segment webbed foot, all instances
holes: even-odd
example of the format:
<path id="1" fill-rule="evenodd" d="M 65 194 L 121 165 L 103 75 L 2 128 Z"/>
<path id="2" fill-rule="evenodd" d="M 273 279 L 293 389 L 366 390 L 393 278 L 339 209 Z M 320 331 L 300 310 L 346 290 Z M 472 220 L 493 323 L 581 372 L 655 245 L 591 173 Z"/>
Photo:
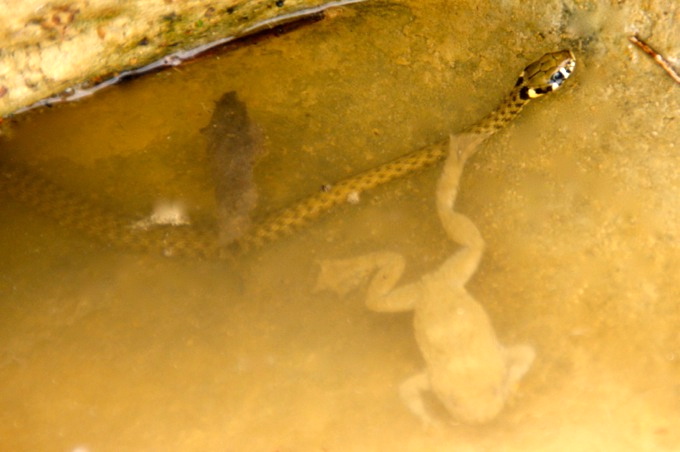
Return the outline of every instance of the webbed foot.
<path id="1" fill-rule="evenodd" d="M 519 383 L 531 367 L 535 359 L 536 353 L 533 347 L 526 345 L 514 345 L 505 348 L 507 367 L 506 394 L 510 395 L 515 392 Z"/>
<path id="2" fill-rule="evenodd" d="M 421 372 L 409 378 L 402 383 L 399 388 L 399 393 L 403 403 L 421 422 L 424 428 L 428 430 L 444 428 L 445 424 L 442 417 L 437 415 L 428 406 L 425 397 L 426 394 L 431 392 L 429 378 L 426 372 Z"/>

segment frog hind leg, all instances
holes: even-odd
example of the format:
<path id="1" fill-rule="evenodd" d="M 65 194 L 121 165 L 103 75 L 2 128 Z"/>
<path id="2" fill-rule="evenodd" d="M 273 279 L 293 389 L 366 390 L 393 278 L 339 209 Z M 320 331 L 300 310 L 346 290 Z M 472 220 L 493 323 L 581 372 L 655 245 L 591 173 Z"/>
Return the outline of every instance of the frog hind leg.
<path id="1" fill-rule="evenodd" d="M 510 395 L 515 392 L 520 382 L 531 367 L 535 359 L 536 353 L 533 347 L 526 345 L 513 345 L 505 348 L 507 374 L 505 382 L 505 390 L 506 396 Z"/>
<path id="2" fill-rule="evenodd" d="M 416 283 L 395 287 L 402 275 L 405 267 L 405 260 L 400 254 L 393 252 L 376 252 L 365 255 L 351 258 L 325 261 L 321 262 L 321 271 L 317 285 L 317 290 L 329 289 L 342 295 L 357 287 L 366 279 L 370 278 L 366 299 L 366 305 L 370 310 L 378 312 L 402 312 L 412 310 L 422 295 L 422 288 L 420 284 Z"/>
<path id="3" fill-rule="evenodd" d="M 428 406 L 425 395 L 431 392 L 431 387 L 427 371 L 423 371 L 410 377 L 401 384 L 399 388 L 399 393 L 403 403 L 422 423 L 425 428 L 439 427 L 442 423 L 439 417 Z"/>

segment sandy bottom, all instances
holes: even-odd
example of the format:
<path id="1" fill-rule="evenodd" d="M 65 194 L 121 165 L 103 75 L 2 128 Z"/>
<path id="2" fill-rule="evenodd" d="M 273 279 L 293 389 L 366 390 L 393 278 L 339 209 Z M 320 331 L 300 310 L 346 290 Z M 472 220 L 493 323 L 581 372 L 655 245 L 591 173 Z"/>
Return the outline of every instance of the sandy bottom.
<path id="1" fill-rule="evenodd" d="M 502 414 L 488 425 L 425 430 L 399 401 L 397 386 L 423 366 L 409 314 L 376 314 L 364 309 L 364 287 L 343 296 L 314 292 L 321 260 L 383 250 L 403 252 L 409 265 L 405 280 L 417 279 L 455 251 L 434 215 L 435 168 L 377 190 L 353 206 L 338 210 L 303 233 L 228 263 L 176 260 L 109 249 L 64 230 L 12 200 L 0 205 L 0 449 L 20 451 L 221 450 L 289 451 L 310 450 L 676 451 L 680 442 L 680 290 L 676 281 L 680 270 L 680 166 L 677 86 L 625 39 L 632 30 L 655 35 L 659 48 L 670 47 L 671 21 L 652 7 L 644 17 L 630 6 L 562 10 L 562 5 L 478 7 L 421 2 L 414 6 L 356 5 L 300 31 L 115 88 L 80 104 L 38 112 L 15 123 L 13 135 L 0 141 L 0 151 L 27 160 L 72 189 L 98 194 L 124 215 L 142 215 L 156 200 L 181 198 L 196 216 L 210 213 L 212 188 L 206 179 L 203 128 L 220 93 L 236 89 L 261 131 L 266 152 L 255 167 L 261 212 L 275 209 L 323 185 L 461 129 L 492 109 L 513 83 L 521 68 L 544 52 L 572 46 L 578 58 L 577 72 L 564 89 L 531 105 L 513 124 L 487 142 L 465 171 L 458 207 L 479 226 L 488 244 L 484 260 L 467 288 L 488 312 L 503 342 L 533 344 L 537 360 Z"/>

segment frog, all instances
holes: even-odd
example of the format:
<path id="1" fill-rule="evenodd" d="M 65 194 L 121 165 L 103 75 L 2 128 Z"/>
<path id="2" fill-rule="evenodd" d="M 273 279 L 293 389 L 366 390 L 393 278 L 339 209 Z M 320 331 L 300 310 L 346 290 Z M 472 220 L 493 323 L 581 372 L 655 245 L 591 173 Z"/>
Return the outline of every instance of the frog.
<path id="1" fill-rule="evenodd" d="M 427 428 L 443 424 L 485 424 L 496 418 L 533 364 L 536 354 L 534 348 L 528 344 L 505 345 L 499 340 L 490 318 L 484 308 L 467 290 L 466 285 L 478 268 L 484 251 L 485 243 L 477 226 L 466 216 L 453 209 L 465 161 L 475 152 L 482 139 L 477 134 L 460 134 L 449 137 L 449 150 L 436 191 L 437 212 L 448 237 L 459 245 L 458 249 L 435 269 L 411 283 L 398 285 L 406 266 L 405 257 L 393 251 L 378 251 L 359 256 L 321 261 L 316 290 L 329 290 L 344 296 L 370 278 L 365 303 L 369 310 L 382 313 L 412 312 L 415 338 L 425 364 L 423 369 L 400 384 L 399 393 L 404 404 Z M 439 409 L 431 403 L 432 395 L 444 409 Z"/>

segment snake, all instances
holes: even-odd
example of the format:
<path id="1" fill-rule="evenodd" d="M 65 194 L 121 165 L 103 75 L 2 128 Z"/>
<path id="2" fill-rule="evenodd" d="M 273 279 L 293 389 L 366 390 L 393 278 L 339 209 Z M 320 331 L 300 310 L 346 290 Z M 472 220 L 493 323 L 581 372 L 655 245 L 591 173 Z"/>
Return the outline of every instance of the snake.
<path id="1" fill-rule="evenodd" d="M 90 199 L 67 190 L 30 168 L 0 160 L 0 195 L 6 196 L 31 207 L 38 213 L 52 219 L 62 227 L 75 231 L 107 245 L 136 252 L 158 252 L 167 256 L 219 259 L 255 249 L 292 234 L 306 226 L 337 206 L 353 203 L 360 194 L 397 179 L 402 178 L 443 161 L 448 153 L 448 138 L 416 150 L 340 181 L 269 216 L 254 225 L 245 233 L 229 245 L 218 240 L 219 232 L 216 224 L 178 225 L 157 225 L 145 228 L 133 228 L 134 221 L 102 207 Z M 526 67 L 520 74 L 513 88 L 493 111 L 460 133 L 472 134 L 479 144 L 508 125 L 530 101 L 558 89 L 573 72 L 577 60 L 569 49 L 546 54 Z"/>

